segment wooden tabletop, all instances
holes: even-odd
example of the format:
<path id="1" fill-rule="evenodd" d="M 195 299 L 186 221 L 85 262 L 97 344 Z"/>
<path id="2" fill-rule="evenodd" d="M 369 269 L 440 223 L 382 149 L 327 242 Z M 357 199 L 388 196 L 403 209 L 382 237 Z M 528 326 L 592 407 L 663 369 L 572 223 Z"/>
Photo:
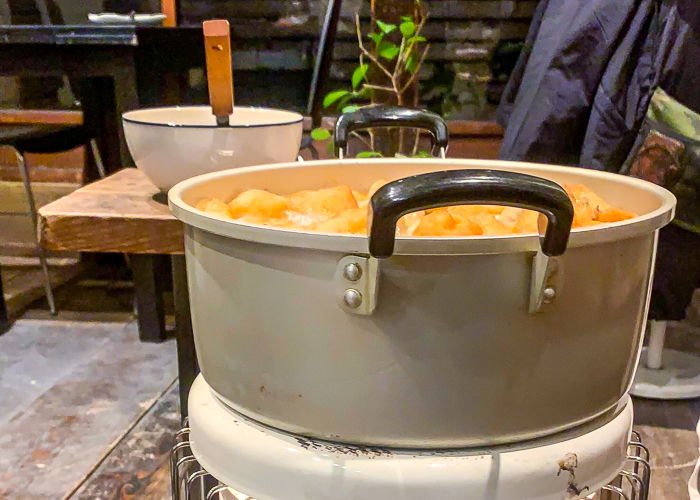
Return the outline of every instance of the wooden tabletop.
<path id="1" fill-rule="evenodd" d="M 64 197 L 40 208 L 39 233 L 42 244 L 46 249 L 85 252 L 112 252 L 138 254 L 183 254 L 183 237 L 182 224 L 172 216 L 166 204 L 164 195 L 157 197 L 164 202 L 153 199 L 160 191 L 136 168 L 126 168 L 104 179 L 85 186 Z"/>

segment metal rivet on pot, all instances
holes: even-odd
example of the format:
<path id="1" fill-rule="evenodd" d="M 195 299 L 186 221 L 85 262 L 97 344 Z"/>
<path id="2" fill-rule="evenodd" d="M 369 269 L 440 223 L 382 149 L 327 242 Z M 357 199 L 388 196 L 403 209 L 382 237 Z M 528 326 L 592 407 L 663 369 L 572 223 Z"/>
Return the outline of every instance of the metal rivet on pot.
<path id="1" fill-rule="evenodd" d="M 345 266 L 343 270 L 343 274 L 344 278 L 348 280 L 353 282 L 357 281 L 361 278 L 362 274 L 362 268 L 358 264 L 354 263 L 350 263 Z"/>
<path id="2" fill-rule="evenodd" d="M 358 290 L 354 289 L 348 289 L 344 291 L 343 297 L 344 303 L 349 307 L 353 309 L 357 308 L 361 305 L 362 301 L 362 294 Z"/>
<path id="3" fill-rule="evenodd" d="M 543 294 L 543 302 L 546 303 L 551 303 L 554 299 L 556 297 L 556 293 L 555 289 L 551 287 L 548 287 L 544 289 Z"/>

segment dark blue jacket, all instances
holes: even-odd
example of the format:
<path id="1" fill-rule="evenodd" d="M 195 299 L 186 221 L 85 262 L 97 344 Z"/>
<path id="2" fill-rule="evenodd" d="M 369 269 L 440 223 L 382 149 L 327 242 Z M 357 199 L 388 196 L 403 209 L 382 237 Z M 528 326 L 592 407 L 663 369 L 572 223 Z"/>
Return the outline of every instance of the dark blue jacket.
<path id="1" fill-rule="evenodd" d="M 500 156 L 505 159 L 572 165 L 617 172 L 623 164 L 635 142 L 654 89 L 659 86 L 688 107 L 700 112 L 700 0 L 540 0 L 523 52 L 506 88 L 498 112 L 498 121 L 507 128 Z"/>

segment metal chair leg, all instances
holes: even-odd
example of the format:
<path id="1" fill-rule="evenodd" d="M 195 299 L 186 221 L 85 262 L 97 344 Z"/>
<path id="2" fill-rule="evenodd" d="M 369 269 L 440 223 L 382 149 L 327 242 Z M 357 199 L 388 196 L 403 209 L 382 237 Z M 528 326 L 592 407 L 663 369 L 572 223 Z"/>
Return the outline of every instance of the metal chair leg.
<path id="1" fill-rule="evenodd" d="M 24 155 L 18 150 L 13 148 L 16 156 L 20 172 L 23 182 L 31 217 L 32 222 L 35 231 L 36 247 L 40 263 L 44 276 L 44 286 L 47 300 L 51 314 L 54 315 L 57 313 L 53 294 L 45 249 L 41 245 L 38 232 L 38 213 L 25 160 Z"/>
<path id="2" fill-rule="evenodd" d="M 96 167 L 100 178 L 105 178 L 107 174 L 105 169 L 96 139 L 92 138 L 89 142 L 93 158 L 94 158 Z"/>
<path id="3" fill-rule="evenodd" d="M 323 97 L 322 93 L 329 74 L 333 56 L 333 50 L 336 38 L 337 30 L 341 12 L 342 0 L 329 0 L 324 19 L 318 46 L 316 59 L 314 65 L 307 107 L 307 113 L 312 117 L 312 129 L 321 126 L 323 106 L 322 105 Z"/>

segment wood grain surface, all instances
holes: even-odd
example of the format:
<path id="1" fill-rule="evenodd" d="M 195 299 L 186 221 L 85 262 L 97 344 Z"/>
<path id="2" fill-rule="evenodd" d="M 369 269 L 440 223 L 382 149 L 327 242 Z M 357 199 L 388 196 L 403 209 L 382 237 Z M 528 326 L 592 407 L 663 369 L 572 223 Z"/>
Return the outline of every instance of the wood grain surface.
<path id="1" fill-rule="evenodd" d="M 203 21 L 203 29 L 205 49 L 206 69 L 210 102 L 213 112 L 217 118 L 217 122 L 228 123 L 229 117 L 233 111 L 234 99 L 230 30 L 229 21 L 222 19 Z"/>
<path id="2" fill-rule="evenodd" d="M 634 398 L 635 418 L 635 429 L 639 431 L 646 446 L 650 449 L 652 472 L 649 500 L 685 500 L 689 498 L 688 481 L 698 458 L 698 436 L 695 429 L 700 417 L 700 400 L 680 401 L 656 401 Z"/>
<path id="3" fill-rule="evenodd" d="M 174 443 L 174 435 L 180 427 L 177 384 L 175 382 L 164 395 L 114 448 L 107 457 L 84 482 L 81 486 L 70 498 L 83 500 L 106 499 L 122 500 L 140 498 L 164 500 L 169 499 L 169 452 Z"/>
<path id="4" fill-rule="evenodd" d="M 40 209 L 40 237 L 43 245 L 51 250 L 106 252 L 119 252 L 139 254 L 177 254 L 183 252 L 183 241 L 182 224 L 172 216 L 166 204 L 154 199 L 159 190 L 136 168 L 126 168 L 102 180 L 87 185 L 68 195 L 45 206 Z"/>
<path id="5" fill-rule="evenodd" d="M 62 358 L 45 339 L 53 339 L 54 344 L 77 330 L 80 325 L 58 322 L 47 322 L 43 335 L 35 334 L 35 342 L 28 342 L 24 350 L 42 349 L 37 355 L 54 359 L 57 363 L 53 369 L 40 359 L 36 359 L 32 368 L 26 364 L 32 362 L 28 355 L 19 356 L 14 366 L 18 374 L 29 374 L 25 384 L 40 377 L 36 370 L 56 371 L 54 380 L 45 379 L 50 386 L 42 388 L 27 401 L 25 394 L 20 394 L 22 410 L 3 423 L 0 436 L 0 497 L 4 500 L 52 500 L 69 498 L 72 493 L 140 419 L 172 384 L 176 376 L 175 346 L 173 341 L 162 344 L 144 344 L 139 341 L 135 324 L 113 324 L 111 328 L 102 327 L 102 340 L 92 339 L 93 350 L 80 355 L 80 349 L 76 349 L 78 360 L 61 365 Z M 21 332 L 16 329 L 24 323 L 18 322 L 0 339 L 3 343 L 0 352 L 23 350 L 9 344 L 22 343 Z"/>

